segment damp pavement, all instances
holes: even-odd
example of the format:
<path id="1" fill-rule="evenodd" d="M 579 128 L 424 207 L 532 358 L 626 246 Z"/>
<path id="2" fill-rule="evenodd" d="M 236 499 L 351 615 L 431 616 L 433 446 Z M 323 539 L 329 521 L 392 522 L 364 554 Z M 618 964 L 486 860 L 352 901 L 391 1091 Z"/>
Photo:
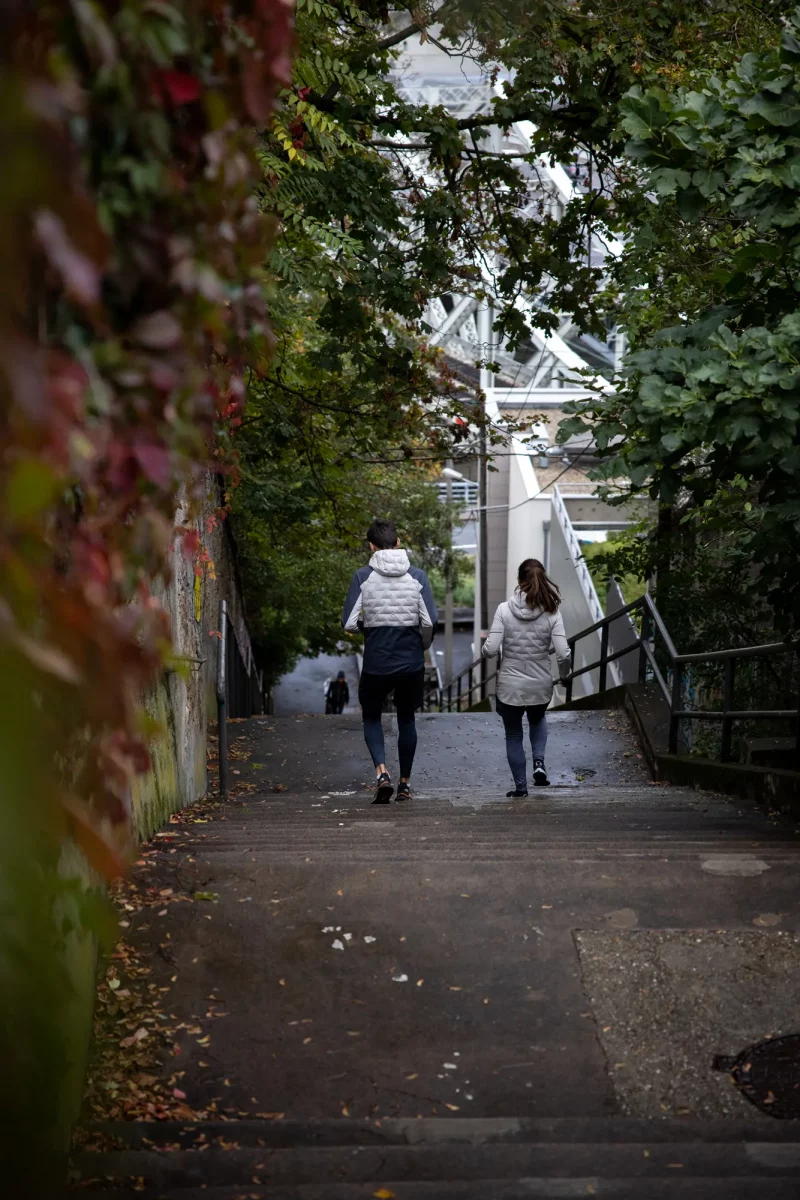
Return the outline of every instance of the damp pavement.
<path id="1" fill-rule="evenodd" d="M 283 676 L 274 689 L 273 698 L 274 711 L 278 715 L 285 715 L 310 712 L 325 714 L 326 683 L 337 676 L 340 671 L 344 671 L 350 694 L 350 709 L 357 710 L 358 670 L 356 657 L 352 654 L 335 655 L 321 654 L 313 658 L 302 658 L 291 672 Z"/>
<path id="2" fill-rule="evenodd" d="M 800 975 L 800 842 L 792 825 L 722 796 L 651 784 L 624 713 L 551 713 L 548 764 L 553 785 L 517 802 L 505 800 L 508 781 L 499 719 L 494 714 L 422 715 L 413 803 L 372 806 L 368 761 L 357 716 L 277 716 L 230 723 L 232 800 L 184 814 L 152 841 L 155 851 L 137 868 L 146 884 L 195 901 L 130 914 L 126 937 L 153 955 L 153 979 L 179 1028 L 178 1053 L 163 1070 L 177 1072 L 190 1105 L 236 1116 L 280 1113 L 291 1119 L 422 1117 L 745 1117 L 768 1123 L 711 1065 L 716 1055 L 734 1055 L 752 1040 L 800 1029 L 795 984 Z"/>

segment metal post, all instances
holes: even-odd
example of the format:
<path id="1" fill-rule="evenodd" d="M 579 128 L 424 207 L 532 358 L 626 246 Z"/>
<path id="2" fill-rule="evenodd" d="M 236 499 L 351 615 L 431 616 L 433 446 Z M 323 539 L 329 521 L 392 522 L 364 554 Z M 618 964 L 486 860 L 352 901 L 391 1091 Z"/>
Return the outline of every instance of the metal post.
<path id="1" fill-rule="evenodd" d="M 487 691 L 487 685 L 488 663 L 486 658 L 482 656 L 480 664 L 480 700 L 483 701 L 486 699 Z"/>
<path id="2" fill-rule="evenodd" d="M 457 711 L 461 712 L 462 685 L 462 675 L 459 675 L 457 681 Z"/>
<path id="3" fill-rule="evenodd" d="M 599 692 L 605 692 L 607 685 L 607 665 L 609 634 L 609 625 L 607 624 L 602 627 L 601 634 L 601 646 L 599 676 Z"/>
<path id="4" fill-rule="evenodd" d="M 639 673 L 638 675 L 639 683 L 644 684 L 647 680 L 647 674 L 648 662 L 645 648 L 645 644 L 649 641 L 651 634 L 651 616 L 645 604 L 642 611 L 640 638 L 641 644 L 639 648 Z"/>
<path id="5" fill-rule="evenodd" d="M 447 694 L 447 711 L 448 713 L 452 711 L 452 683 L 448 685 Z"/>
<path id="6" fill-rule="evenodd" d="M 227 799 L 227 761 L 228 755 L 227 732 L 227 695 L 226 682 L 227 628 L 227 602 L 223 599 L 220 606 L 219 629 L 219 641 L 217 667 L 216 689 L 218 722 L 218 748 L 219 788 L 220 796 L 223 801 Z"/>
<path id="7" fill-rule="evenodd" d="M 732 718 L 728 715 L 734 708 L 734 690 L 736 658 L 730 657 L 725 660 L 725 672 L 723 690 L 723 711 L 721 749 L 721 762 L 730 762 L 732 758 L 732 729 L 733 723 Z"/>
<path id="8" fill-rule="evenodd" d="M 453 678 L 453 560 L 452 542 L 453 532 L 452 509 L 452 483 L 449 476 L 446 476 L 446 494 L 448 541 L 445 563 L 445 634 L 444 657 L 444 678 L 448 682 Z M 452 459 L 448 458 L 445 466 L 452 471 L 453 467 Z"/>
<path id="9" fill-rule="evenodd" d="M 682 679 L 682 667 L 681 663 L 673 662 L 673 671 L 670 712 L 669 739 L 668 747 L 670 754 L 678 754 L 679 728 L 680 720 L 676 714 L 681 710 Z"/>
<path id="10" fill-rule="evenodd" d="M 471 665 L 469 669 L 468 679 L 469 685 L 469 703 L 472 704 L 474 700 L 472 700 L 474 688 L 474 681 L 473 677 L 474 667 Z"/>
<path id="11" fill-rule="evenodd" d="M 574 670 L 575 648 L 574 644 L 570 646 L 570 674 L 565 684 L 565 703 L 567 704 L 571 703 L 572 698 L 573 686 L 572 671 Z"/>
<path id="12" fill-rule="evenodd" d="M 478 464 L 479 500 L 479 554 L 476 568 L 480 575 L 478 590 L 479 594 L 480 630 L 482 636 L 488 628 L 488 467 L 486 422 L 487 414 L 486 396 L 493 383 L 493 375 L 484 365 L 480 370 L 479 386 L 482 394 L 479 433 L 479 460 Z M 478 315 L 481 358 L 486 362 L 493 348 L 492 339 L 493 313 L 491 300 L 487 298 L 480 307 Z M 480 655 L 482 639 L 478 639 L 475 648 L 475 656 Z"/>

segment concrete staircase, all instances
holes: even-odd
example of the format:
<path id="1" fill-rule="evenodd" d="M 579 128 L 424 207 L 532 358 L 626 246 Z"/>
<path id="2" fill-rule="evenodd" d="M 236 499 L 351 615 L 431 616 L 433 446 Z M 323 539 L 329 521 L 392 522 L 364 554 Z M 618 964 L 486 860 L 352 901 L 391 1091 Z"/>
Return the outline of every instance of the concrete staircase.
<path id="1" fill-rule="evenodd" d="M 636 763 L 634 742 L 619 717 L 587 712 L 553 722 L 552 774 L 562 785 L 507 802 L 498 719 L 491 714 L 428 717 L 414 802 L 373 809 L 363 781 L 358 724 L 345 718 L 263 719 L 233 727 L 236 767 L 252 790 L 155 848 L 147 884 L 218 895 L 215 904 L 175 904 L 155 927 L 144 922 L 138 945 L 170 937 L 170 964 L 153 957 L 153 983 L 169 986 L 169 1008 L 182 1023 L 202 1023 L 210 994 L 224 1006 L 226 1018 L 208 1025 L 211 1046 L 181 1040 L 181 1086 L 197 1111 L 223 1096 L 230 1120 L 104 1128 L 111 1150 L 81 1153 L 72 1164 L 81 1189 L 94 1196 L 154 1200 L 550 1200 L 591 1196 L 633 1200 L 800 1200 L 800 1122 L 774 1120 L 752 1108 L 711 1065 L 715 1054 L 734 1054 L 762 1036 L 796 1031 L 800 847 L 793 828 L 750 807 L 712 794 L 650 784 Z M 253 1107 L 286 1114 L 275 1121 L 254 1118 Z"/>
<path id="2" fill-rule="evenodd" d="M 552 1200 L 592 1196 L 629 1200 L 718 1200 L 795 1200 L 800 1193 L 800 1129 L 739 1122 L 656 1122 L 611 1118 L 603 1120 L 386 1120 L 376 1123 L 341 1120 L 330 1122 L 215 1122 L 192 1127 L 162 1126 L 108 1130 L 122 1136 L 129 1148 L 113 1153 L 85 1155 L 79 1163 L 92 1196 L 117 1200 L 142 1198 L 173 1200 L 356 1200 L 393 1195 L 400 1200 Z M 103 1176 L 114 1177 L 113 1189 L 105 1184 Z"/>

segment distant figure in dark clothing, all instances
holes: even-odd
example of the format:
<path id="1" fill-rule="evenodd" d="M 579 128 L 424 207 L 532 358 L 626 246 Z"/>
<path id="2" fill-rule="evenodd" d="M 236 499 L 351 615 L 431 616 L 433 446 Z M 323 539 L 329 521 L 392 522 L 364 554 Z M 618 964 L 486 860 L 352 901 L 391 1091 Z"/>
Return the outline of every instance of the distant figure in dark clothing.
<path id="1" fill-rule="evenodd" d="M 349 701 L 349 689 L 346 681 L 344 672 L 340 671 L 336 679 L 331 681 L 329 685 L 326 697 L 326 713 L 341 715 L 345 706 Z"/>

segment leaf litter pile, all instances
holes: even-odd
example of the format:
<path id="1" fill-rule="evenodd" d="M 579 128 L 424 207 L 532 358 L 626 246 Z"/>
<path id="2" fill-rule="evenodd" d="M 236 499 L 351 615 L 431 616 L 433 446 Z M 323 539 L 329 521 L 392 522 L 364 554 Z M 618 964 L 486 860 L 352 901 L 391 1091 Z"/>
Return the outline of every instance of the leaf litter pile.
<path id="1" fill-rule="evenodd" d="M 207 1044 L 210 1039 L 203 1025 L 179 1021 L 170 1010 L 170 986 L 159 986 L 146 953 L 122 937 L 101 969 L 96 996 L 93 1045 L 84 1101 L 83 1123 L 130 1121 L 195 1121 L 217 1116 L 214 1103 L 199 1111 L 192 1107 L 180 1085 L 184 1072 L 177 1067 L 183 1044 L 189 1036 Z M 163 912 L 166 904 L 192 900 L 169 889 L 141 888 L 137 880 L 116 884 L 112 898 L 120 913 L 120 925 L 129 925 L 128 913 L 150 908 L 155 916 Z M 159 953 L 167 962 L 171 961 L 169 942 L 160 944 Z M 80 1143 L 86 1136 L 78 1133 Z"/>
<path id="2" fill-rule="evenodd" d="M 180 882 L 178 851 L 189 849 L 184 840 L 210 836 L 190 827 L 226 819 L 222 805 L 212 792 L 207 799 L 170 816 L 169 826 L 143 845 L 131 876 L 112 885 L 108 895 L 115 909 L 122 938 L 101 964 L 97 985 L 92 1050 L 85 1090 L 82 1123 L 74 1138 L 75 1148 L 107 1149 L 118 1141 L 95 1127 L 110 1122 L 141 1121 L 172 1121 L 192 1123 L 208 1119 L 225 1120 L 250 1114 L 218 1110 L 216 1099 L 196 1109 L 182 1087 L 181 1057 L 190 1041 L 203 1049 L 211 1044 L 211 1022 L 227 1015 L 213 999 L 203 1017 L 182 1020 L 171 1010 L 170 995 L 177 980 L 169 932 L 158 945 L 136 945 L 128 938 L 135 918 L 138 934 L 147 932 L 150 920 L 166 916 L 171 904 L 215 902 L 217 893 L 185 890 Z M 173 887 L 151 885 L 150 872 L 163 867 L 172 868 Z M 232 787 L 229 803 L 251 789 L 244 783 Z M 157 953 L 162 961 L 154 971 L 152 956 Z M 163 963 L 174 972 L 164 980 Z"/>

